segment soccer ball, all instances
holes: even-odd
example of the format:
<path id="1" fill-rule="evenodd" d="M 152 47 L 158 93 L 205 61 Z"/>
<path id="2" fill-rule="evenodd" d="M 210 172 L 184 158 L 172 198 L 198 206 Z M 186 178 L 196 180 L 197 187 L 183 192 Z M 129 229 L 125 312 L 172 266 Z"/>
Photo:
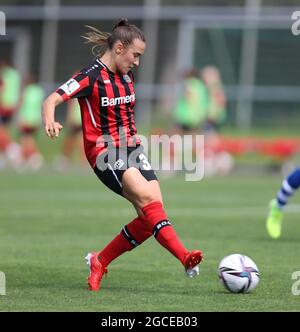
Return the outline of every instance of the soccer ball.
<path id="1" fill-rule="evenodd" d="M 226 289 L 233 293 L 248 293 L 258 286 L 259 280 L 259 271 L 255 263 L 248 257 L 244 255 L 236 254 L 231 254 L 231 255 L 224 257 L 221 261 L 218 268 L 218 275 L 222 284 L 223 284 Z"/>

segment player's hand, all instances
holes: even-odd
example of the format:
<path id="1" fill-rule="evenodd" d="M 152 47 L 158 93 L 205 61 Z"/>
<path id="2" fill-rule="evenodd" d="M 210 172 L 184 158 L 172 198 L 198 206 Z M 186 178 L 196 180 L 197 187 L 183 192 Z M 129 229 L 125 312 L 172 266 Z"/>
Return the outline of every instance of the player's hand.
<path id="1" fill-rule="evenodd" d="M 58 122 L 50 122 L 45 124 L 45 132 L 47 136 L 51 138 L 58 137 L 59 135 L 60 130 L 62 130 L 63 126 Z"/>

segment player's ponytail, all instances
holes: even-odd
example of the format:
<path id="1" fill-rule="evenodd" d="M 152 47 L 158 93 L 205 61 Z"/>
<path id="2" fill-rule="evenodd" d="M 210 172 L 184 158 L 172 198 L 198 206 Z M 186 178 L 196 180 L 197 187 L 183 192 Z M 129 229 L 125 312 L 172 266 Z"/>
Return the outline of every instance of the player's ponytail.
<path id="1" fill-rule="evenodd" d="M 116 41 L 121 41 L 125 47 L 126 47 L 132 43 L 134 39 L 139 39 L 145 42 L 145 38 L 143 32 L 137 27 L 135 25 L 129 24 L 127 18 L 120 18 L 114 26 L 111 33 L 101 31 L 96 28 L 91 26 L 85 26 L 92 30 L 81 37 L 86 39 L 87 43 L 95 44 L 92 48 L 92 53 L 97 57 L 101 57 L 105 53 L 107 49 L 112 49 Z"/>
<path id="2" fill-rule="evenodd" d="M 96 56 L 101 56 L 104 54 L 108 47 L 108 39 L 111 35 L 111 33 L 103 32 L 94 27 L 86 25 L 86 27 L 90 29 L 92 31 L 85 33 L 82 37 L 86 39 L 86 43 L 90 43 L 95 45 L 92 48 L 92 53 Z"/>

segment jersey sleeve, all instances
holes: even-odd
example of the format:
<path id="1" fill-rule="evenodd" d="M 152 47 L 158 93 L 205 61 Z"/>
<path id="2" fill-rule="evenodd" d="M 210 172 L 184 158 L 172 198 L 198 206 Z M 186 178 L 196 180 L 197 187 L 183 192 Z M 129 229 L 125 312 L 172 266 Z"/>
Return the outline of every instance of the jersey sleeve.
<path id="1" fill-rule="evenodd" d="M 76 74 L 65 83 L 56 90 L 55 92 L 62 96 L 63 100 L 66 101 L 72 98 L 75 98 L 86 97 L 92 93 L 93 85 L 95 81 L 92 76 L 91 76 L 87 74 L 83 71 L 80 72 Z"/>

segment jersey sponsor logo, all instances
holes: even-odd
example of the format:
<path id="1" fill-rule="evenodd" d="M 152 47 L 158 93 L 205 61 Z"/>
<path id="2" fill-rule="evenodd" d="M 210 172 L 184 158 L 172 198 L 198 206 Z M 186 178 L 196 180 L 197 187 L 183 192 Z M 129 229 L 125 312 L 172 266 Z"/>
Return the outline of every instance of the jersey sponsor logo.
<path id="1" fill-rule="evenodd" d="M 105 85 L 106 84 L 109 84 L 110 82 L 109 78 L 108 80 L 104 80 Z"/>
<path id="2" fill-rule="evenodd" d="M 130 79 L 129 75 L 125 74 L 126 75 L 123 75 L 124 80 L 128 83 L 131 83 L 131 79 Z"/>
<path id="3" fill-rule="evenodd" d="M 130 94 L 132 95 L 128 95 L 114 98 L 102 97 L 101 98 L 101 105 L 104 106 L 113 106 L 123 104 L 130 103 L 135 101 L 135 94 Z"/>
<path id="4" fill-rule="evenodd" d="M 74 79 L 71 79 L 68 81 L 63 85 L 59 88 L 62 89 L 68 96 L 70 95 L 74 92 L 80 88 L 80 84 Z"/>

